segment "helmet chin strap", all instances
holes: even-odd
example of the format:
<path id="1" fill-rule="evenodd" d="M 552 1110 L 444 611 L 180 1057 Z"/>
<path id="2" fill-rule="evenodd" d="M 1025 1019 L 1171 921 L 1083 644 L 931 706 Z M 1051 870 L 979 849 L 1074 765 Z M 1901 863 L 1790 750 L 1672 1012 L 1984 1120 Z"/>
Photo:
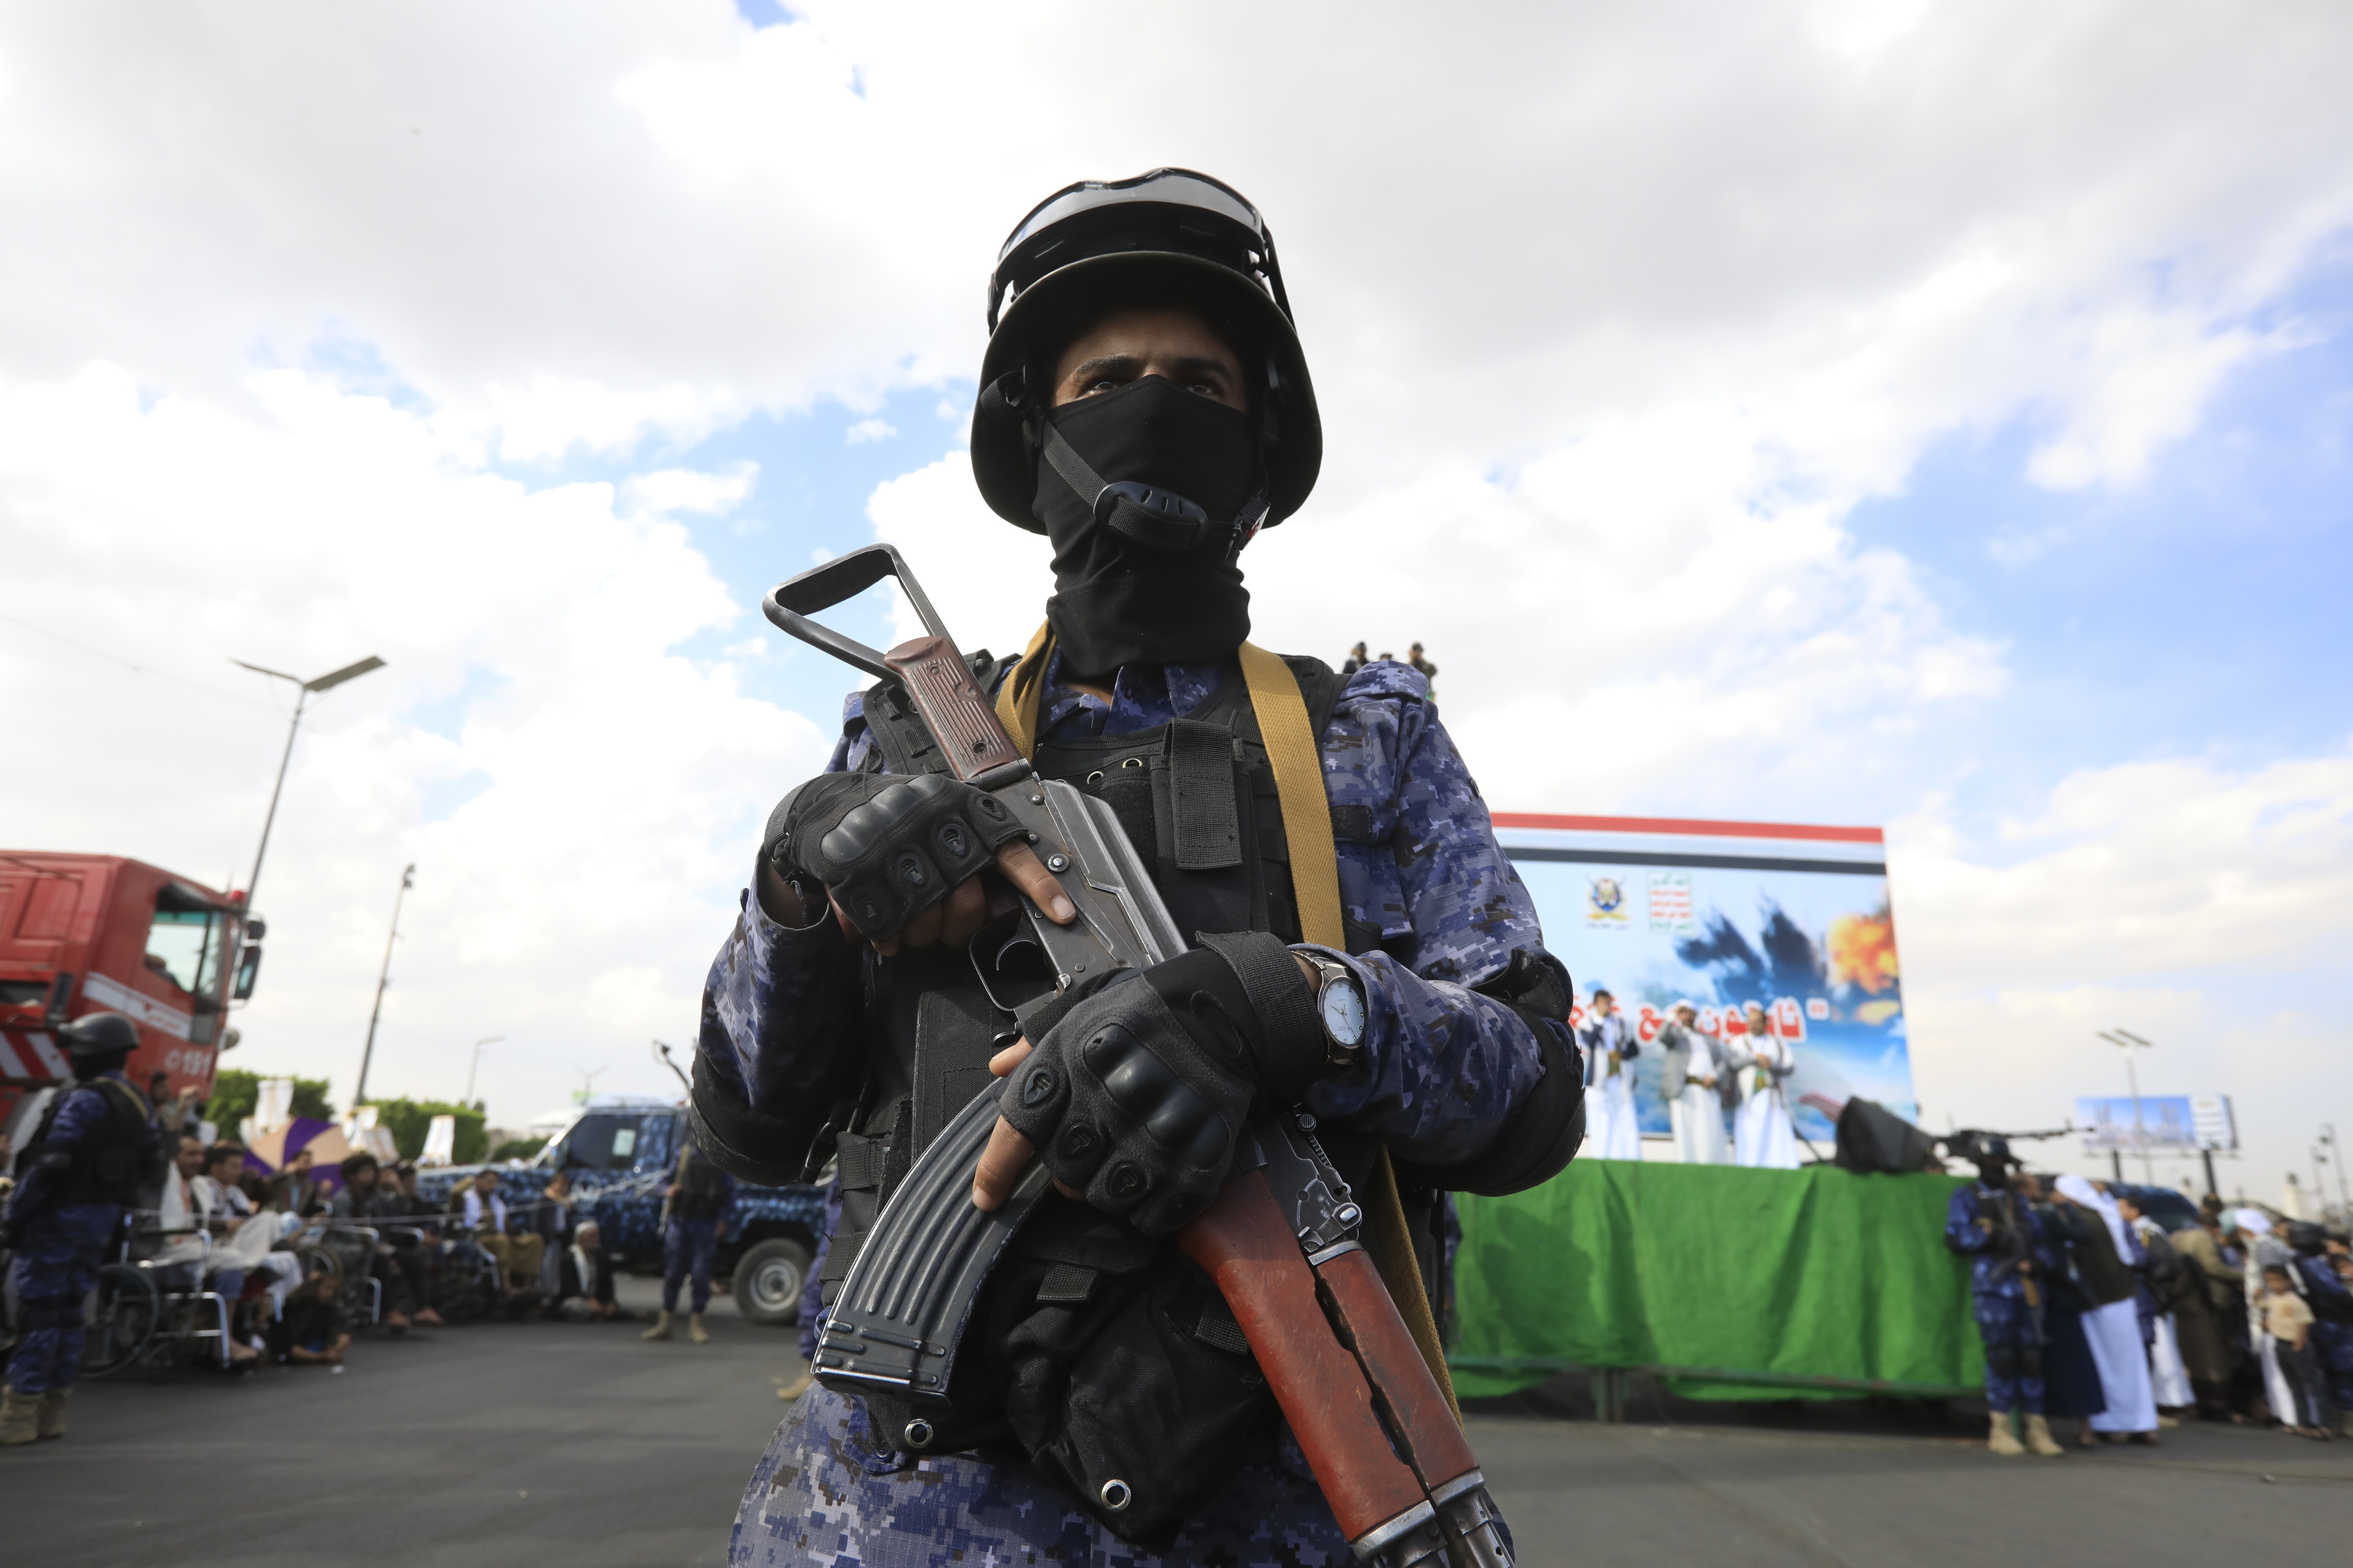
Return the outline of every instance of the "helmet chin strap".
<path id="1" fill-rule="evenodd" d="M 1228 523 L 1213 521 L 1201 505 L 1172 490 L 1132 480 L 1105 483 L 1050 421 L 1041 421 L 1043 456 L 1066 483 L 1091 506 L 1096 521 L 1145 547 L 1164 552 L 1191 551 L 1215 542 L 1220 531 L 1226 532 L 1226 558 L 1230 562 L 1261 529 L 1271 505 L 1263 484 Z"/>

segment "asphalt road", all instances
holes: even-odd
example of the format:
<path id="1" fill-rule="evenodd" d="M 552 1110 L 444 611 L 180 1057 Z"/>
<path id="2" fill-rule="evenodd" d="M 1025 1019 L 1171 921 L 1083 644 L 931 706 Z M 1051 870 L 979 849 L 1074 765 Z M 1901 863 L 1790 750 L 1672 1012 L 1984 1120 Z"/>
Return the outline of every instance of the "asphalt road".
<path id="1" fill-rule="evenodd" d="M 782 1410 L 773 1390 L 796 1367 L 790 1333 L 750 1329 L 723 1300 L 713 1309 L 712 1345 L 644 1344 L 633 1326 L 488 1325 L 359 1342 L 345 1374 L 278 1368 L 235 1381 L 195 1372 L 158 1387 L 140 1381 L 90 1384 L 76 1398 L 69 1440 L 0 1453 L 0 1559 L 56 1568 L 132 1563 L 273 1568 L 719 1564 L 740 1489 Z M 1472 1435 L 1529 1568 L 1795 1563 L 1994 1568 L 2008 1561 L 2147 1566 L 2259 1555 L 2287 1562 L 2343 1561 L 2353 1518 L 2353 1442 L 2321 1446 L 2246 1428 L 2184 1427 L 2154 1450 L 2112 1448 L 2055 1461 L 1995 1460 L 1976 1441 L 1978 1429 L 1845 1406 L 1713 1407 L 1657 1400 L 1637 1385 L 1633 1424 L 1603 1427 L 1579 1416 L 1574 1390 L 1490 1405 L 1472 1416 Z M 624 1300 L 649 1301 L 650 1283 L 630 1280 Z"/>

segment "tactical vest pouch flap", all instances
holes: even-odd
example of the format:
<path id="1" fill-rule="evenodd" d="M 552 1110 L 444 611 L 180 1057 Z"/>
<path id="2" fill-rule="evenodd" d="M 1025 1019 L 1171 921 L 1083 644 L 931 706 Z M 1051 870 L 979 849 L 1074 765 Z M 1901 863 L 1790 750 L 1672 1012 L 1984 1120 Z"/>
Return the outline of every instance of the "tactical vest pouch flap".
<path id="1" fill-rule="evenodd" d="M 1167 734 L 1176 866 L 1182 871 L 1217 870 L 1240 866 L 1243 857 L 1235 782 L 1233 733 L 1227 726 L 1178 719 L 1170 723 Z"/>
<path id="2" fill-rule="evenodd" d="M 1082 1305 L 1039 1304 L 1007 1336 L 1005 1418 L 1034 1470 L 1057 1485 L 1120 1539 L 1164 1554 L 1172 1547 L 1185 1518 L 1198 1509 L 1254 1442 L 1265 1447 L 1272 1429 L 1272 1396 L 1213 1288 L 1182 1256 L 1168 1248 L 1147 1273 L 1097 1279 Z"/>

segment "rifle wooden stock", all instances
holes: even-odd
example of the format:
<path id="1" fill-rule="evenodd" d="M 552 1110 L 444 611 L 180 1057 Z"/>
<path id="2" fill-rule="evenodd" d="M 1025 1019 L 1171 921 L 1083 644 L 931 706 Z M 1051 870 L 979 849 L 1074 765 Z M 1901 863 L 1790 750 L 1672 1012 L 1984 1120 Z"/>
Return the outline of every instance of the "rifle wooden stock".
<path id="1" fill-rule="evenodd" d="M 1316 1280 L 1261 1171 L 1251 1170 L 1229 1181 L 1209 1209 L 1178 1233 L 1177 1241 L 1187 1256 L 1213 1278 L 1246 1339 L 1345 1536 L 1354 1542 L 1428 1502 L 1424 1485 L 1397 1456 L 1383 1427 L 1362 1366 L 1336 1337 L 1318 1299 Z"/>
<path id="2" fill-rule="evenodd" d="M 1369 1253 L 1359 1247 L 1328 1259 L 1314 1270 L 1330 1307 L 1334 1326 L 1362 1364 L 1409 1461 L 1425 1489 L 1436 1489 L 1477 1468 L 1475 1456 L 1388 1292 Z"/>

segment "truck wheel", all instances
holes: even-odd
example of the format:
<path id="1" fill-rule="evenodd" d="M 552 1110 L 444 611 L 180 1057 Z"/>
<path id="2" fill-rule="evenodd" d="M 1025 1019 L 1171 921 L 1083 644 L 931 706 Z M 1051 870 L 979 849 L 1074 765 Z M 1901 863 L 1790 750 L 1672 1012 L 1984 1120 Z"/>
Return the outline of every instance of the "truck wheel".
<path id="1" fill-rule="evenodd" d="M 733 1275 L 733 1295 L 743 1318 L 766 1327 L 796 1324 L 811 1260 L 810 1251 L 799 1242 L 785 1238 L 770 1238 L 751 1247 L 740 1258 Z"/>

